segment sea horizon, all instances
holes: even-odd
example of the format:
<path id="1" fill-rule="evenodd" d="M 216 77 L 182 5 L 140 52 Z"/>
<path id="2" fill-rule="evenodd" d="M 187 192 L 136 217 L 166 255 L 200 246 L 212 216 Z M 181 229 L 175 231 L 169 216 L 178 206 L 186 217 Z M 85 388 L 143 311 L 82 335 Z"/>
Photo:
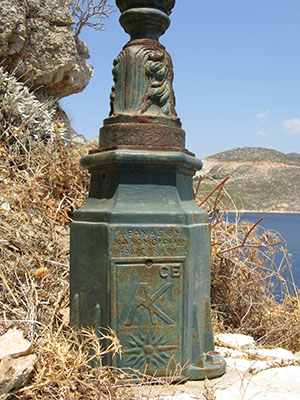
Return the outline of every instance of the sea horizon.
<path id="1" fill-rule="evenodd" d="M 259 225 L 268 230 L 274 230 L 280 234 L 285 241 L 288 252 L 292 254 L 292 265 L 291 267 L 296 286 L 300 288 L 300 248 L 299 244 L 300 230 L 300 213 L 287 212 L 282 212 L 250 211 L 239 210 L 237 211 L 228 211 L 228 216 L 232 218 L 236 215 L 242 220 L 248 219 L 251 223 L 255 224 L 260 217 L 265 217 L 259 224 Z"/>

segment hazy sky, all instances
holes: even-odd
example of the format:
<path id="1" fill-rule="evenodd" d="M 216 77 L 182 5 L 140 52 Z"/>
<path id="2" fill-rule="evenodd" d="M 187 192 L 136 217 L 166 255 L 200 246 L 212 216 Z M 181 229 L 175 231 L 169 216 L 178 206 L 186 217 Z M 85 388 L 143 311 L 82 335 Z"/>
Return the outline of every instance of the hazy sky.
<path id="1" fill-rule="evenodd" d="M 186 132 L 187 148 L 201 158 L 223 151 L 242 146 L 251 146 L 272 148 L 285 153 L 300 151 L 300 0 L 177 0 L 171 16 L 171 26 L 160 40 L 172 56 L 174 67 L 174 88 L 176 99 L 176 110 Z M 80 37 L 88 44 L 91 57 L 89 61 L 95 68 L 94 75 L 86 89 L 82 93 L 62 99 L 61 103 L 71 119 L 73 129 L 91 139 L 96 139 L 103 120 L 108 116 L 110 90 L 113 83 L 111 72 L 113 61 L 129 38 L 118 23 L 119 13 L 118 10 L 105 21 L 105 31 L 85 30 Z"/>

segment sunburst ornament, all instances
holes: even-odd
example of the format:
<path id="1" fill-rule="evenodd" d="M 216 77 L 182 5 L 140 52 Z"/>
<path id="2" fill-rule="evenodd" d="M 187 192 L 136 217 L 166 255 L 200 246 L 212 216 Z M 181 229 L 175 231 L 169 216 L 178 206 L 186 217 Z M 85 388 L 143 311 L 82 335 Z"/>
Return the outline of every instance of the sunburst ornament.
<path id="1" fill-rule="evenodd" d="M 179 345 L 173 345 L 168 343 L 168 339 L 166 335 L 162 334 L 156 335 L 149 331 L 146 334 L 140 333 L 136 336 L 129 334 L 128 347 L 125 352 L 129 357 L 127 361 L 131 364 L 133 368 L 139 369 L 145 364 L 151 367 L 160 368 L 165 367 L 168 363 L 171 357 L 167 352 L 176 349 Z"/>

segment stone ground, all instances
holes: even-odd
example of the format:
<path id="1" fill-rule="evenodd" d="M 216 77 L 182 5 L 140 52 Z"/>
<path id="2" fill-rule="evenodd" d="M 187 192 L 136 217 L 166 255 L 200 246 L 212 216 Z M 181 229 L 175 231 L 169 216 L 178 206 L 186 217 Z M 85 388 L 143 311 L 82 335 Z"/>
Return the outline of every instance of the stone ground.
<path id="1" fill-rule="evenodd" d="M 167 385 L 150 385 L 132 386 L 131 389 L 138 400 L 259 400 L 300 400 L 300 353 L 295 354 L 282 348 L 272 349 L 265 349 L 257 347 L 252 337 L 243 335 L 231 334 L 220 334 L 215 336 L 217 346 L 215 350 L 220 353 L 227 363 L 227 372 L 222 377 L 204 381 L 189 381 L 181 384 Z M 23 337 L 23 332 L 16 329 L 12 329 L 0 337 L 0 396 L 15 388 L 20 386 L 33 370 L 36 359 L 30 342 Z"/>
<path id="2" fill-rule="evenodd" d="M 143 387 L 135 389 L 139 400 L 227 400 L 249 400 L 253 399 L 258 400 L 262 399 L 267 400 L 300 400 L 300 366 L 290 366 L 282 368 L 274 368 L 263 371 L 255 375 L 247 373 L 242 373 L 236 369 L 228 367 L 226 374 L 219 378 L 204 382 L 202 381 L 191 381 L 178 385 L 172 385 L 164 387 L 156 386 Z"/>
<path id="3" fill-rule="evenodd" d="M 225 335 L 217 335 L 217 342 L 223 345 L 215 347 L 222 355 L 227 363 L 227 371 L 222 377 L 210 380 L 202 381 L 189 381 L 183 384 L 163 386 L 155 385 L 137 387 L 133 390 L 137 395 L 139 400 L 253 400 L 300 400 L 300 354 L 296 355 L 284 349 L 279 348 L 270 350 L 257 348 L 252 338 L 248 336 L 227 334 Z"/>

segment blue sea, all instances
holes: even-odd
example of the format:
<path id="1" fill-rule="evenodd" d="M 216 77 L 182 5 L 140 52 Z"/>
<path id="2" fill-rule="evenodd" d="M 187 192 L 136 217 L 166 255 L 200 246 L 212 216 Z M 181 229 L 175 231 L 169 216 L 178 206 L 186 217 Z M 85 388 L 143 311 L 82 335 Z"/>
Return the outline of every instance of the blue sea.
<path id="1" fill-rule="evenodd" d="M 300 289 L 300 213 L 295 214 L 289 213 L 270 213 L 243 212 L 239 213 L 241 220 L 247 220 L 254 223 L 263 217 L 265 219 L 259 224 L 267 229 L 277 230 L 287 243 L 287 248 L 292 255 L 292 270 L 293 276 L 296 284 Z M 235 213 L 229 213 L 229 221 L 235 221 Z"/>

